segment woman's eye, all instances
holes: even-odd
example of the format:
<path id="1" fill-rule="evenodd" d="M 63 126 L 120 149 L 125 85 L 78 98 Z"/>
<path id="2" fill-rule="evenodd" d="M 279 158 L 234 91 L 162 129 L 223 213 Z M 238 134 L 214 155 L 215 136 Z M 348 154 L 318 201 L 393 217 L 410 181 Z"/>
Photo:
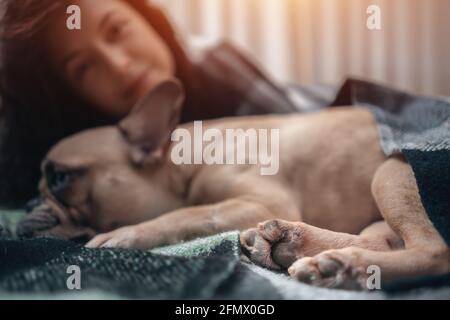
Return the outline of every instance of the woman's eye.
<path id="1" fill-rule="evenodd" d="M 112 40 L 116 39 L 121 36 L 124 32 L 127 25 L 127 23 L 125 22 L 120 22 L 122 23 L 117 23 L 112 26 L 109 31 L 109 36 Z"/>
<path id="2" fill-rule="evenodd" d="M 86 62 L 87 63 L 83 63 L 77 66 L 75 70 L 75 78 L 78 80 L 84 79 L 83 78 L 89 70 L 90 66 L 90 64 Z"/>

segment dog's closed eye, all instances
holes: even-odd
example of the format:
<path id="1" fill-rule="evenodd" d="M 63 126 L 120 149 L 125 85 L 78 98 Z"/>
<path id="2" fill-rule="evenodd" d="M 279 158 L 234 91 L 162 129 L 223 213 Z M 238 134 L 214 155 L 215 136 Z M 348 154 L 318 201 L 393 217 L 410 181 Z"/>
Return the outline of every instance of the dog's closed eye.
<path id="1" fill-rule="evenodd" d="M 51 193 L 59 202 L 65 206 L 67 205 L 62 197 L 63 193 L 70 185 L 77 178 L 86 171 L 83 169 L 78 169 L 66 168 L 49 161 L 44 167 L 44 173 L 47 184 L 48 189 Z"/>

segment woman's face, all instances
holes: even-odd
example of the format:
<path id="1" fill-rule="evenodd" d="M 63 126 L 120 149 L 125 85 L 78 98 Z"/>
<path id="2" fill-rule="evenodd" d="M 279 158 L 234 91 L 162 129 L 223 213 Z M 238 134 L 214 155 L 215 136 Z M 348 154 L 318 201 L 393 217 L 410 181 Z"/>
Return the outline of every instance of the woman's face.
<path id="1" fill-rule="evenodd" d="M 142 16 L 126 3 L 120 0 L 78 0 L 74 2 L 81 8 L 81 30 L 69 30 L 66 26 L 68 14 L 60 15 L 51 25 L 47 34 L 51 58 L 56 64 L 55 66 L 72 89 L 83 98 L 97 107 L 106 114 L 119 117 L 123 117 L 129 112 L 136 102 L 157 84 L 163 80 L 174 76 L 175 70 L 175 65 L 173 57 L 168 47 L 155 31 Z"/>

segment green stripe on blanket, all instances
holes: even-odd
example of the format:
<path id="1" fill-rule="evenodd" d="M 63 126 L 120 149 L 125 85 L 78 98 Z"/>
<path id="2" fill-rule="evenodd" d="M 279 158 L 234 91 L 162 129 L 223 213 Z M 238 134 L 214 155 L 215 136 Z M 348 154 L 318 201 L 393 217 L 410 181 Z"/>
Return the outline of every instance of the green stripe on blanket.
<path id="1" fill-rule="evenodd" d="M 25 211 L 19 210 L 8 210 L 0 209 L 0 238 L 3 237 L 14 237 L 16 228 L 20 220 L 22 220 L 25 216 L 26 215 Z"/>

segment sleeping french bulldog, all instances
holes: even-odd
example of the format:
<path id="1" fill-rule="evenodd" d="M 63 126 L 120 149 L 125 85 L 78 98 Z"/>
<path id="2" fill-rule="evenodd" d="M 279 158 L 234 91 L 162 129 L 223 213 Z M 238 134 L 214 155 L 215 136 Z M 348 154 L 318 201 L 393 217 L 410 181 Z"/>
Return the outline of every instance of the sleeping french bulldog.
<path id="1" fill-rule="evenodd" d="M 293 278 L 313 285 L 351 289 L 366 289 L 367 268 L 372 265 L 380 267 L 382 283 L 417 276 L 450 273 L 450 250 L 430 221 L 422 205 L 412 170 L 402 157 L 386 158 L 380 147 L 376 124 L 370 112 L 365 108 L 345 107 L 302 115 L 247 117 L 204 122 L 203 126 L 224 131 L 230 128 L 276 128 L 280 130 L 280 154 L 278 175 L 261 176 L 258 165 L 175 165 L 169 156 L 172 146 L 170 136 L 177 123 L 183 98 L 182 86 L 171 80 L 161 84 L 136 106 L 130 115 L 117 125 L 84 131 L 60 142 L 49 152 L 42 165 L 40 189 L 44 203 L 33 210 L 19 227 L 19 233 L 25 236 L 54 236 L 75 240 L 89 240 L 87 247 L 114 247 L 147 249 L 230 230 L 241 230 L 241 243 L 243 250 L 252 261 L 274 270 L 287 270 Z M 184 125 L 185 129 L 193 131 L 192 125 Z"/>

